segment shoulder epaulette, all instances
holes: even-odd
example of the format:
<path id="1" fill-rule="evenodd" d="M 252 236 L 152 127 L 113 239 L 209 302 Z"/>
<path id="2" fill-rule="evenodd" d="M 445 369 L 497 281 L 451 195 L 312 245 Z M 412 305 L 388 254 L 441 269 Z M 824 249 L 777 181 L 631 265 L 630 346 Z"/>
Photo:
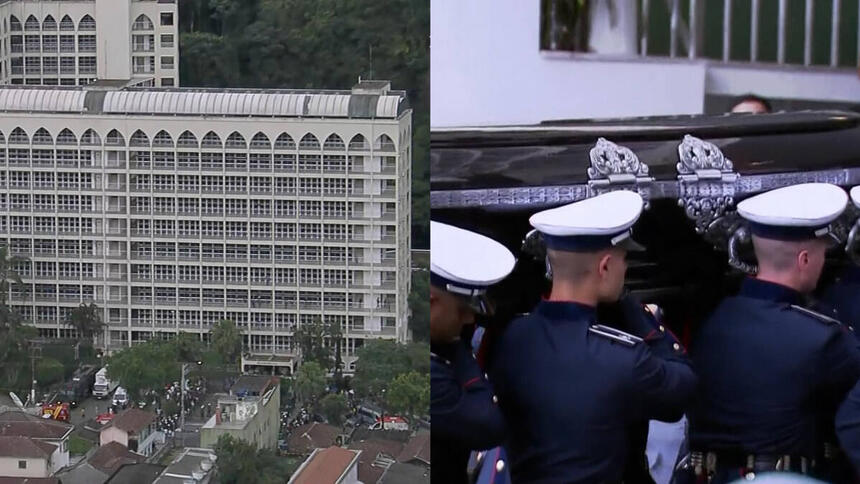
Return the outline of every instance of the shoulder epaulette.
<path id="1" fill-rule="evenodd" d="M 803 314 L 804 314 L 829 325 L 840 325 L 842 324 L 839 320 L 809 309 L 798 305 L 790 305 L 790 308 Z"/>
<path id="2" fill-rule="evenodd" d="M 449 366 L 452 364 L 451 361 L 432 352 L 431 353 L 431 359 L 439 362 Z"/>
<path id="3" fill-rule="evenodd" d="M 596 324 L 589 327 L 589 332 L 602 336 L 613 341 L 621 343 L 631 347 L 643 341 L 643 339 L 639 337 L 614 328 L 598 324 Z"/>

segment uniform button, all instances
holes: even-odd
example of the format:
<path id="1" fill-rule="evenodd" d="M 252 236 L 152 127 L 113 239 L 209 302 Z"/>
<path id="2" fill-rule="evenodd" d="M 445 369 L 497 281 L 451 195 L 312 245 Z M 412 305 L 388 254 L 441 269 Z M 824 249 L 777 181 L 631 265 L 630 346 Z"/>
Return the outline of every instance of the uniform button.
<path id="1" fill-rule="evenodd" d="M 754 480 L 755 478 L 756 477 L 754 472 L 749 472 L 744 476 L 746 480 Z"/>
<path id="2" fill-rule="evenodd" d="M 484 373 L 483 376 L 485 380 L 489 378 L 488 377 L 487 373 Z"/>
<path id="3" fill-rule="evenodd" d="M 498 403 L 498 397 L 495 395 L 492 396 L 492 401 L 494 404 Z"/>
<path id="4" fill-rule="evenodd" d="M 680 345 L 679 343 L 675 343 L 674 342 L 673 347 L 676 351 L 680 350 Z"/>
<path id="5" fill-rule="evenodd" d="M 496 470 L 497 472 L 501 472 L 504 470 L 505 466 L 505 464 L 503 460 L 498 460 L 496 464 Z"/>
<path id="6" fill-rule="evenodd" d="M 665 328 L 662 324 L 661 326 L 660 324 L 659 329 L 661 332 L 665 332 Z"/>

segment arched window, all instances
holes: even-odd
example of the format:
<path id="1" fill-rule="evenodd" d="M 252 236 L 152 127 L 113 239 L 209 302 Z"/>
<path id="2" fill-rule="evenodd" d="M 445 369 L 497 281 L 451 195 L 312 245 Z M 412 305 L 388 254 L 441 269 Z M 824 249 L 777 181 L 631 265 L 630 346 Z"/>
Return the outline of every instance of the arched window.
<path id="1" fill-rule="evenodd" d="M 92 129 L 88 129 L 84 133 L 81 138 L 81 144 L 91 146 L 97 146 L 101 144 L 100 136 Z"/>
<path id="2" fill-rule="evenodd" d="M 324 150 L 330 150 L 341 151 L 345 149 L 345 145 L 343 139 L 339 135 L 335 134 L 331 134 L 324 142 Z"/>
<path id="3" fill-rule="evenodd" d="M 349 150 L 368 150 L 369 146 L 365 137 L 361 134 L 357 134 L 350 140 L 349 145 Z"/>
<path id="4" fill-rule="evenodd" d="M 153 140 L 153 146 L 158 147 L 168 147 L 172 148 L 174 145 L 173 140 L 169 133 L 161 129 L 156 135 Z"/>
<path id="5" fill-rule="evenodd" d="M 10 18 L 10 31 L 22 31 L 22 26 L 20 22 L 16 16 L 12 15 Z"/>
<path id="6" fill-rule="evenodd" d="M 96 31 L 96 21 L 88 14 L 81 18 L 77 28 L 81 31 Z"/>
<path id="7" fill-rule="evenodd" d="M 111 146 L 125 146 L 125 141 L 123 136 L 115 129 L 112 129 L 108 134 L 106 138 L 105 144 Z"/>
<path id="8" fill-rule="evenodd" d="M 19 127 L 16 127 L 11 133 L 9 137 L 9 144 L 29 144 L 29 138 L 25 131 Z"/>
<path id="9" fill-rule="evenodd" d="M 233 132 L 228 136 L 226 143 L 226 148 L 236 148 L 247 149 L 247 143 L 245 139 L 241 134 L 237 132 Z"/>
<path id="10" fill-rule="evenodd" d="M 77 140 L 74 134 L 68 128 L 64 128 L 57 136 L 57 145 L 77 145 Z"/>
<path id="11" fill-rule="evenodd" d="M 145 133 L 138 129 L 133 134 L 130 140 L 130 146 L 143 147 L 149 147 L 150 145 L 149 139 Z"/>
<path id="12" fill-rule="evenodd" d="M 42 30 L 47 31 L 56 31 L 58 27 L 56 21 L 53 16 L 47 15 L 42 23 Z"/>
<path id="13" fill-rule="evenodd" d="M 185 130 L 180 136 L 178 140 L 178 147 L 199 148 L 199 143 L 195 135 L 189 131 Z"/>
<path id="14" fill-rule="evenodd" d="M 142 14 L 137 17 L 132 26 L 132 30 L 137 31 L 150 31 L 155 29 L 151 20 L 148 16 Z"/>
<path id="15" fill-rule="evenodd" d="M 305 134 L 300 141 L 299 146 L 300 149 L 313 150 L 320 150 L 320 144 L 317 137 L 310 133 Z"/>
<path id="16" fill-rule="evenodd" d="M 75 27 L 74 23 L 71 18 L 67 15 L 66 15 L 61 19 L 60 26 L 60 30 L 63 31 L 74 31 Z"/>
<path id="17" fill-rule="evenodd" d="M 39 22 L 34 15 L 31 15 L 26 19 L 24 29 L 27 31 L 40 31 L 40 26 Z"/>
<path id="18" fill-rule="evenodd" d="M 215 148 L 219 149 L 223 148 L 221 139 L 218 135 L 211 131 L 205 135 L 202 142 L 202 148 Z"/>
<path id="19" fill-rule="evenodd" d="M 33 144 L 46 145 L 53 145 L 53 138 L 45 128 L 39 128 L 34 134 L 32 140 Z"/>
<path id="20" fill-rule="evenodd" d="M 271 144 L 269 139 L 263 132 L 257 132 L 252 139 L 250 146 L 253 149 L 271 149 Z"/>
<path id="21" fill-rule="evenodd" d="M 281 133 L 278 137 L 275 142 L 275 149 L 295 149 L 296 147 L 295 141 L 293 139 L 290 135 L 286 133 Z"/>
<path id="22" fill-rule="evenodd" d="M 395 151 L 394 141 L 386 134 L 381 134 L 376 140 L 374 147 L 374 149 L 384 151 Z"/>
<path id="23" fill-rule="evenodd" d="M 5 137 L 1 131 L 0 134 L 0 144 L 5 144 Z"/>

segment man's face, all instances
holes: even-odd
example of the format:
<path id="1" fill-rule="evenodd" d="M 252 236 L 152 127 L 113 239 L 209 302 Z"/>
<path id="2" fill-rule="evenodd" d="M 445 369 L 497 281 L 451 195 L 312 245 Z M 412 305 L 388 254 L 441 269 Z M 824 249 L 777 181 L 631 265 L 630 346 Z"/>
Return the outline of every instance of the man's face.
<path id="1" fill-rule="evenodd" d="M 430 307 L 431 343 L 450 343 L 458 339 L 464 325 L 474 324 L 474 312 L 463 299 L 431 285 L 430 292 Z"/>

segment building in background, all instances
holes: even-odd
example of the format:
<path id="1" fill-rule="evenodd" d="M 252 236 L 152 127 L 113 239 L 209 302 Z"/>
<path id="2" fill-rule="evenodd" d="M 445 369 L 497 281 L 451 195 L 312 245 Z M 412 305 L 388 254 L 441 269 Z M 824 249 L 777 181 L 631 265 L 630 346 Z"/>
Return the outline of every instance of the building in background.
<path id="1" fill-rule="evenodd" d="M 483 0 L 465 3 L 455 0 L 434 0 L 431 12 L 431 92 L 431 126 L 440 127 L 537 123 L 546 120 L 713 113 L 728 112 L 730 99 L 750 92 L 772 100 L 775 110 L 844 107 L 859 108 L 858 2 L 734 2 L 727 0 L 673 2 L 613 0 L 592 0 L 573 2 L 524 2 L 517 0 Z"/>
<path id="2" fill-rule="evenodd" d="M 72 308 L 91 301 L 102 308 L 107 329 L 98 344 L 111 350 L 155 338 L 167 339 L 183 330 L 208 341 L 210 327 L 222 319 L 232 319 L 243 334 L 247 354 L 242 365 L 276 367 L 291 373 L 299 353 L 293 334 L 299 325 L 320 321 L 341 325 L 344 371 L 353 370 L 356 350 L 369 338 L 407 339 L 408 295 L 410 287 L 411 113 L 404 92 L 391 90 L 389 82 L 365 81 L 346 91 L 187 89 L 152 90 L 102 84 L 76 88 L 0 88 L 0 242 L 30 261 L 17 268 L 25 283 L 10 293 L 10 303 L 47 338 L 76 336 L 64 319 Z"/>
<path id="3" fill-rule="evenodd" d="M 234 438 L 243 440 L 254 445 L 259 449 L 274 449 L 277 444 L 280 425 L 280 386 L 278 377 L 242 375 L 232 387 L 228 395 L 219 395 L 213 416 L 200 428 L 200 446 L 206 448 L 214 448 L 221 435 L 230 435 Z"/>
<path id="4" fill-rule="evenodd" d="M 0 7 L 0 84 L 47 85 L 85 85 L 97 80 L 131 79 L 142 86 L 179 86 L 178 31 L 178 4 L 172 0 L 1 0 Z"/>

